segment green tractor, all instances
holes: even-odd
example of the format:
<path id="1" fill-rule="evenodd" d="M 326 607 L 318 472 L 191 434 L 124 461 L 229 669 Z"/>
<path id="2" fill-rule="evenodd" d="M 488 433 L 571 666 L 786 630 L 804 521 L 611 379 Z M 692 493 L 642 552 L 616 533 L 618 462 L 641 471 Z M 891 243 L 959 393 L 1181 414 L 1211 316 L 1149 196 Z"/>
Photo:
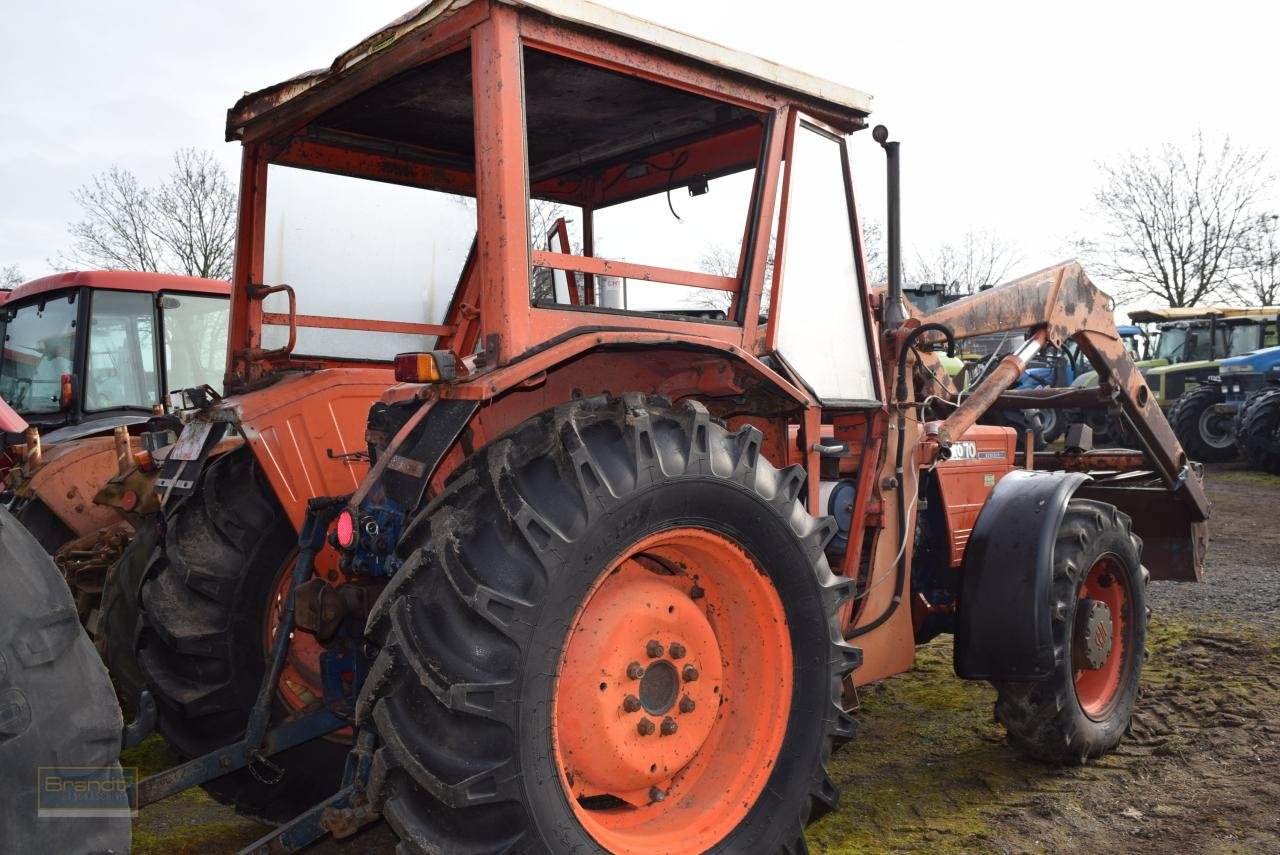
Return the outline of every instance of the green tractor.
<path id="1" fill-rule="evenodd" d="M 1204 403 L 1209 391 L 1219 394 L 1217 388 L 1198 393 L 1211 377 L 1216 377 L 1220 360 L 1276 343 L 1276 311 L 1269 307 L 1199 307 L 1140 310 L 1129 313 L 1134 324 L 1155 325 L 1156 342 L 1147 359 L 1137 359 L 1144 351 L 1134 350 L 1135 360 L 1161 408 L 1166 410 L 1178 436 L 1194 460 L 1216 461 L 1234 458 L 1233 434 L 1230 416 L 1219 418 L 1211 405 L 1218 399 Z M 1116 444 L 1130 443 L 1127 430 L 1106 411 L 1100 410 L 1069 416 L 1068 421 L 1084 421 L 1094 428 L 1094 440 Z M 1096 371 L 1079 374 L 1071 385 L 1090 388 L 1099 382 Z M 1175 407 L 1184 396 L 1188 402 Z"/>

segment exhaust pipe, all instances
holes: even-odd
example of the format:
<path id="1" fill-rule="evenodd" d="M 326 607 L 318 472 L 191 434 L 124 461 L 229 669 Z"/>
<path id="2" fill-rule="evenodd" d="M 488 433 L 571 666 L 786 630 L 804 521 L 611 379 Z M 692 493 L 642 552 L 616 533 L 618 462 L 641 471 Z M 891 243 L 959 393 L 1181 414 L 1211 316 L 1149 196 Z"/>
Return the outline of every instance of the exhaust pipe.
<path id="1" fill-rule="evenodd" d="M 901 208 L 899 142 L 888 140 L 889 132 L 885 125 L 876 125 L 872 132 L 873 139 L 884 148 L 886 156 L 887 178 L 887 224 L 888 288 L 884 314 L 886 327 L 891 329 L 901 326 L 908 316 L 902 301 Z"/>

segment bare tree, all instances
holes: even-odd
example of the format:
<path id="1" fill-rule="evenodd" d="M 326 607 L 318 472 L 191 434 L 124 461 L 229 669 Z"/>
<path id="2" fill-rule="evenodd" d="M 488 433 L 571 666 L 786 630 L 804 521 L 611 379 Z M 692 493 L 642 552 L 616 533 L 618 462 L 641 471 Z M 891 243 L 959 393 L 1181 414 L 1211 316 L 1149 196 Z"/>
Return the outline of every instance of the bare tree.
<path id="1" fill-rule="evenodd" d="M 569 236 L 568 251 L 572 254 L 582 254 L 582 244 L 569 233 L 568 224 L 572 221 L 570 217 L 571 209 L 561 204 L 547 200 L 531 199 L 529 207 L 529 228 L 532 246 L 541 249 L 550 249 L 557 252 L 562 251 L 561 241 L 555 235 L 558 220 L 564 218 L 566 222 L 566 232 Z M 554 271 L 544 268 L 535 268 L 532 285 L 532 298 L 534 303 L 552 303 L 556 301 L 555 280 L 557 275 L 568 276 L 568 281 L 577 292 L 580 301 L 585 299 L 583 277 L 579 274 L 566 271 Z"/>
<path id="2" fill-rule="evenodd" d="M 971 231 L 963 234 L 957 242 L 944 242 L 927 254 L 917 251 L 914 264 L 904 276 L 911 283 L 936 283 L 944 285 L 948 294 L 969 294 L 1004 281 L 1012 267 L 1021 260 L 1021 256 L 1013 243 L 990 231 Z"/>
<path id="3" fill-rule="evenodd" d="M 1244 249 L 1257 222 L 1256 202 L 1273 179 L 1264 171 L 1265 154 L 1234 145 L 1228 137 L 1214 151 L 1199 132 L 1188 150 L 1167 143 L 1157 152 L 1130 153 L 1119 162 L 1099 164 L 1103 179 L 1093 198 L 1104 227 L 1101 240 L 1079 242 L 1078 247 L 1094 270 L 1117 283 L 1119 299 L 1155 297 L 1171 307 L 1192 306 L 1230 291 L 1233 282 L 1242 272 Z"/>
<path id="4" fill-rule="evenodd" d="M 1242 273 L 1231 283 L 1231 290 L 1238 300 L 1247 305 L 1272 306 L 1280 303 L 1280 237 L 1277 233 L 1280 225 L 1280 214 L 1264 214 L 1259 216 L 1250 230 L 1248 239 L 1243 251 Z"/>
<path id="5" fill-rule="evenodd" d="M 237 196 L 224 170 L 209 152 L 192 148 L 179 150 L 174 156 L 174 168 L 166 182 L 157 189 L 152 200 L 153 216 L 150 229 L 168 267 L 174 272 L 207 278 L 230 279 L 233 264 Z"/>
<path id="6" fill-rule="evenodd" d="M 12 290 L 25 282 L 26 280 L 16 263 L 0 268 L 0 290 Z"/>
<path id="7" fill-rule="evenodd" d="M 56 267 L 96 267 L 154 272 L 158 270 L 158 247 L 152 228 L 153 210 L 149 192 L 130 171 L 113 165 L 107 172 L 94 176 L 90 184 L 83 185 L 71 194 L 82 211 L 84 218 L 68 227 L 74 242 L 69 253 L 58 257 Z"/>
<path id="8" fill-rule="evenodd" d="M 884 246 L 884 232 L 882 224 L 875 220 L 868 220 L 862 223 L 862 247 L 868 274 L 871 284 L 877 284 L 887 282 L 887 262 Z"/>
<path id="9" fill-rule="evenodd" d="M 84 267 L 173 273 L 219 279 L 230 279 L 234 249 L 236 194 L 225 172 L 209 153 L 187 148 L 174 154 L 174 168 L 164 183 L 155 189 L 145 188 L 131 171 L 115 165 L 72 193 L 82 212 L 82 218 L 68 226 L 73 242 L 69 253 L 60 253 L 52 263 L 60 267 Z"/>

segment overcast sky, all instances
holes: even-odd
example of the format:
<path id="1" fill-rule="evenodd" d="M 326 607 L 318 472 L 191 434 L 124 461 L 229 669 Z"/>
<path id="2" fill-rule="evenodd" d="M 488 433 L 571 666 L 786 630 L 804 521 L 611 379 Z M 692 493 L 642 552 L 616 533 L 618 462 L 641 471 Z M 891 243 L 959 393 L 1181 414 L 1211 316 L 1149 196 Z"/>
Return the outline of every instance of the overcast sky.
<path id="1" fill-rule="evenodd" d="M 995 231 L 1019 246 L 1024 272 L 1061 260 L 1071 239 L 1094 228 L 1086 212 L 1096 179 L 1095 161 L 1189 137 L 1197 130 L 1264 150 L 1279 138 L 1275 41 L 1278 12 L 1262 3 L 901 3 L 609 0 L 609 5 L 857 87 L 874 95 L 873 121 L 885 123 L 904 146 L 904 232 L 909 254 L 975 229 Z M 336 54 L 410 7 L 406 2 L 312 0 L 78 3 L 47 1 L 6 4 L 0 60 L 0 264 L 17 264 L 28 278 L 50 272 L 47 260 L 68 247 L 66 225 L 78 215 L 70 191 L 115 163 L 149 182 L 163 177 L 173 150 L 190 145 L 212 149 L 234 174 L 239 147 L 223 142 L 224 113 L 240 94 L 329 63 Z M 882 157 L 867 133 L 855 135 L 855 174 L 863 212 L 879 217 L 883 207 Z"/>

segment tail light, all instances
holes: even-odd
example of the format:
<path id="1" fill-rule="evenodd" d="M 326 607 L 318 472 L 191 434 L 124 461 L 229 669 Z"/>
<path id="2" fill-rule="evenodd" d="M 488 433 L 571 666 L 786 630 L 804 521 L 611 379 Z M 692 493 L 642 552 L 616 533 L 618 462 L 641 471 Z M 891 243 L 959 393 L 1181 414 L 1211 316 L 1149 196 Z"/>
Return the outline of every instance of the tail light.
<path id="1" fill-rule="evenodd" d="M 60 395 L 59 402 L 60 408 L 64 410 L 70 407 L 72 402 L 74 393 L 73 385 L 73 375 L 69 374 L 61 374 Z"/>
<path id="2" fill-rule="evenodd" d="M 438 350 L 430 352 L 412 352 L 397 354 L 394 359 L 394 375 L 397 382 L 410 383 L 437 383 L 454 379 L 456 375 L 456 358 L 451 350 Z"/>
<path id="3" fill-rule="evenodd" d="M 156 470 L 155 462 L 150 452 L 144 450 L 133 454 L 133 459 L 139 470 L 145 473 L 150 473 Z"/>
<path id="4" fill-rule="evenodd" d="M 341 549 L 349 549 L 355 542 L 355 534 L 356 528 L 354 515 L 348 510 L 343 510 L 337 516 L 335 528 L 336 542 Z"/>

